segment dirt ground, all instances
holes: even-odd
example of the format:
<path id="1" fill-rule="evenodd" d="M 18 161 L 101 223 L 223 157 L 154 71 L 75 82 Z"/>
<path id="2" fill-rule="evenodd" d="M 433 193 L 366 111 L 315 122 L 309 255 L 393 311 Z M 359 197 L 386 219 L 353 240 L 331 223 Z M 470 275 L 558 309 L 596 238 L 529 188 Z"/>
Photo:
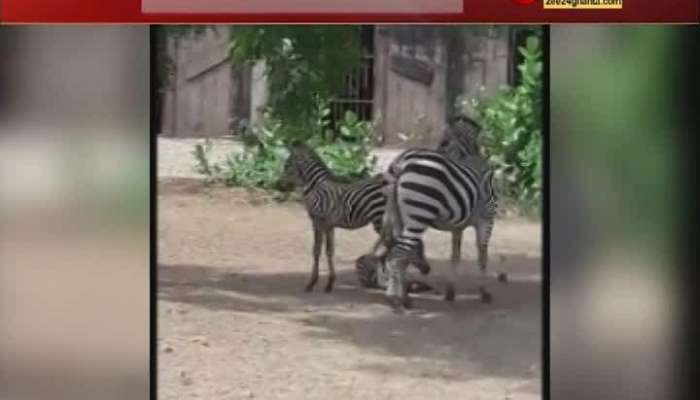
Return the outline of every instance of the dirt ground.
<path id="1" fill-rule="evenodd" d="M 330 295 L 323 292 L 325 261 L 321 265 L 322 276 L 314 294 L 302 292 L 310 271 L 312 234 L 301 203 L 269 203 L 245 191 L 205 187 L 193 180 L 169 180 L 159 183 L 158 208 L 158 291 L 159 399 L 403 399 L 531 400 L 541 398 L 541 324 L 540 225 L 526 220 L 498 220 L 490 249 L 490 272 L 507 272 L 510 280 L 505 284 L 492 280 L 488 283 L 495 302 L 482 305 L 476 297 L 476 264 L 472 230 L 465 233 L 457 301 L 453 304 L 445 303 L 438 293 L 424 293 L 414 299 L 415 309 L 404 315 L 395 315 L 385 303 L 381 292 L 359 289 L 354 272 L 354 260 L 369 249 L 375 236 L 371 228 L 336 232 L 337 287 Z M 447 233 L 429 232 L 425 249 L 434 269 L 425 280 L 441 290 L 448 270 L 450 239 Z"/>

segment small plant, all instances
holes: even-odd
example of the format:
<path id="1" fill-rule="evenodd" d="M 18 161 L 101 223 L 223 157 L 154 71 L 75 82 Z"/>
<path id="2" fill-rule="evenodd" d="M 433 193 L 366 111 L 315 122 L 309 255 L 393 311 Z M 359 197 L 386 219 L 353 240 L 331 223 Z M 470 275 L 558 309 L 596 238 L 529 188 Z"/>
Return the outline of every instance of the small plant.
<path id="1" fill-rule="evenodd" d="M 335 175 L 341 178 L 354 179 L 368 176 L 374 170 L 377 161 L 376 156 L 372 156 L 371 152 L 374 124 L 368 121 L 361 121 L 352 111 L 346 111 L 344 118 L 337 123 L 338 137 L 334 140 L 319 144 L 317 140 L 311 140 L 309 144 L 317 149 L 318 154 Z"/>
<path id="2" fill-rule="evenodd" d="M 209 161 L 212 149 L 212 142 L 207 138 L 204 143 L 204 145 L 200 144 L 196 144 L 194 149 L 191 153 L 195 159 L 195 163 L 194 170 L 199 173 L 206 176 L 208 181 L 216 180 L 222 171 L 221 166 L 217 164 L 213 164 Z"/>

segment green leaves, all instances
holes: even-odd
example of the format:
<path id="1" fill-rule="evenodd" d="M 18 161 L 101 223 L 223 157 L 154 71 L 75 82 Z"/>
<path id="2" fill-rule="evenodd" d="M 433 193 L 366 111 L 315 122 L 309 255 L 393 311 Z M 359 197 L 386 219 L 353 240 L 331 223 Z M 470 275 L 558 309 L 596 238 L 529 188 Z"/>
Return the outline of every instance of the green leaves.
<path id="1" fill-rule="evenodd" d="M 518 68 L 521 73 L 521 82 L 517 87 L 504 89 L 491 100 L 477 104 L 476 108 L 483 127 L 484 146 L 496 168 L 496 179 L 503 195 L 519 202 L 523 207 L 539 209 L 541 204 L 542 174 L 542 135 L 541 116 L 542 94 L 542 54 L 539 37 L 531 36 L 526 40 L 526 44 L 517 50 L 523 55 L 524 61 Z"/>
<path id="2" fill-rule="evenodd" d="M 356 26 L 295 26 L 275 25 L 273 26 L 235 26 L 232 32 L 231 56 L 235 62 L 248 62 L 265 60 L 270 93 L 268 104 L 273 111 L 273 117 L 292 126 L 292 131 L 297 131 L 294 135 L 308 138 L 310 129 L 315 126 L 311 118 L 316 98 L 329 98 L 339 90 L 345 75 L 360 64 L 362 56 Z"/>
<path id="3" fill-rule="evenodd" d="M 212 146 L 208 141 L 205 146 L 197 145 L 193 153 L 197 162 L 196 167 L 199 172 L 208 176 L 209 180 L 222 182 L 228 185 L 276 191 L 284 163 L 288 155 L 287 145 L 297 138 L 295 132 L 289 132 L 290 127 L 271 116 L 275 114 L 271 112 L 266 114 L 264 121 L 244 136 L 244 150 L 240 153 L 231 155 L 223 166 L 212 164 L 207 160 Z M 341 120 L 336 123 L 337 135 L 330 129 L 330 120 L 331 112 L 327 101 L 317 97 L 311 118 L 314 123 L 310 128 L 311 134 L 304 140 L 309 147 L 314 148 L 336 177 L 342 180 L 348 181 L 368 176 L 375 167 L 377 160 L 371 153 L 374 124 L 367 121 L 362 121 L 353 113 L 348 111 Z"/>
<path id="4" fill-rule="evenodd" d="M 232 61 L 237 64 L 264 61 L 269 94 L 267 102 L 268 111 L 262 123 L 243 134 L 244 152 L 230 157 L 223 166 L 215 168 L 207 162 L 207 153 L 203 148 L 195 150 L 199 170 L 216 180 L 220 180 L 232 185 L 274 190 L 286 156 L 286 144 L 300 139 L 316 150 L 336 176 L 352 178 L 365 176 L 372 170 L 376 161 L 370 154 L 374 127 L 372 123 L 360 120 L 355 114 L 348 112 L 332 127 L 328 99 L 340 91 L 348 73 L 361 65 L 362 52 L 359 40 L 359 26 L 341 25 L 286 25 L 254 26 L 238 25 L 230 28 L 231 40 L 228 50 Z"/>
<path id="5" fill-rule="evenodd" d="M 340 177 L 354 179 L 368 176 L 376 164 L 376 157 L 371 156 L 372 141 L 374 129 L 374 124 L 367 121 L 360 121 L 354 112 L 347 111 L 337 127 L 340 136 L 336 140 L 320 144 L 317 149 L 318 153 L 335 175 Z"/>

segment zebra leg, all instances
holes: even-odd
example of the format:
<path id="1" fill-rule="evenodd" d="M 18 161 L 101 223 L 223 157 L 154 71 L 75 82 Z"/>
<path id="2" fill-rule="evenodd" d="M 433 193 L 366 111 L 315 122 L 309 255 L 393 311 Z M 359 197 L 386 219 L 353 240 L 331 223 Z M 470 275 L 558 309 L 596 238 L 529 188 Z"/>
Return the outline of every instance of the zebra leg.
<path id="1" fill-rule="evenodd" d="M 404 308 L 411 308 L 411 302 L 406 289 L 405 274 L 408 263 L 404 257 L 394 257 L 390 254 L 387 258 L 387 268 L 388 279 L 386 292 L 387 298 L 394 311 L 398 313 L 402 312 Z"/>
<path id="2" fill-rule="evenodd" d="M 480 270 L 480 274 L 481 282 L 479 288 L 482 302 L 489 303 L 492 299 L 491 293 L 486 288 L 488 256 L 488 248 L 493 226 L 493 220 L 485 220 L 476 224 L 475 228 L 476 234 L 476 241 L 478 256 L 478 262 Z"/>
<path id="3" fill-rule="evenodd" d="M 319 274 L 319 260 L 322 248 L 323 233 L 318 227 L 314 225 L 314 234 L 313 255 L 313 259 L 312 272 L 310 280 L 306 286 L 305 291 L 310 293 L 318 280 Z"/>
<path id="4" fill-rule="evenodd" d="M 386 252 L 386 248 L 384 240 L 380 236 L 377 240 L 372 247 L 369 254 L 373 255 L 375 257 L 380 257 Z M 383 247 L 385 251 L 380 251 Z"/>
<path id="5" fill-rule="evenodd" d="M 412 258 L 411 263 L 420 271 L 422 275 L 426 275 L 430 273 L 431 267 L 425 257 L 424 245 L 422 240 L 419 240 L 416 245 L 414 251 L 415 253 Z"/>
<path id="6" fill-rule="evenodd" d="M 372 225 L 373 229 L 378 236 L 378 237 L 371 249 L 369 254 L 371 254 L 375 257 L 380 257 L 384 255 L 388 252 L 388 244 L 390 240 L 391 233 L 388 230 L 386 222 L 382 220 L 376 220 L 372 221 Z"/>
<path id="7" fill-rule="evenodd" d="M 452 240 L 451 267 L 450 281 L 448 282 L 447 289 L 445 295 L 445 301 L 454 301 L 455 297 L 455 283 L 457 279 L 457 269 L 459 265 L 461 258 L 461 246 L 462 242 L 463 230 L 453 230 L 452 233 Z"/>
<path id="8" fill-rule="evenodd" d="M 325 292 L 328 293 L 332 291 L 334 282 L 336 277 L 334 263 L 333 259 L 334 255 L 334 231 L 335 230 L 331 229 L 326 232 L 326 252 L 327 260 L 329 271 L 329 275 L 326 287 L 325 288 Z"/>

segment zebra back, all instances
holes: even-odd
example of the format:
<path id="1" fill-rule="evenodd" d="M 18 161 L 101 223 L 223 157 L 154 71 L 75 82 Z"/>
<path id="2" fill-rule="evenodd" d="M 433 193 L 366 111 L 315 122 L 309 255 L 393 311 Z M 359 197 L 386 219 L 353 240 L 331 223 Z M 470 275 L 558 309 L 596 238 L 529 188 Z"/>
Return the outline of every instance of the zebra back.
<path id="1" fill-rule="evenodd" d="M 480 177 L 479 182 L 480 199 L 488 199 L 493 198 L 493 201 L 484 200 L 481 211 L 487 215 L 495 213 L 496 196 L 493 181 L 494 169 L 488 162 L 488 157 L 482 154 L 481 146 L 479 142 L 480 135 L 482 128 L 476 121 L 464 115 L 457 115 L 451 119 L 448 125 L 443 132 L 443 136 L 441 141 L 436 150 L 458 164 L 477 172 Z"/>
<path id="2" fill-rule="evenodd" d="M 434 169 L 436 173 L 445 175 L 444 180 L 452 180 L 447 175 L 455 176 L 455 174 L 463 176 L 467 179 L 470 192 L 473 198 L 469 208 L 472 214 L 487 218 L 493 218 L 497 209 L 497 197 L 493 185 L 493 177 L 494 171 L 486 158 L 480 155 L 467 157 L 458 162 L 450 158 L 446 155 L 433 150 L 423 149 L 409 149 L 400 154 L 388 167 L 384 177 L 389 186 L 385 190 L 387 197 L 387 209 L 385 222 L 391 224 L 394 234 L 402 229 L 401 222 L 397 214 L 399 206 L 396 197 L 397 181 L 409 169 L 415 174 L 417 169 L 422 163 L 429 169 Z M 436 163 L 442 167 L 435 169 Z"/>
<path id="3" fill-rule="evenodd" d="M 369 178 L 346 182 L 340 181 L 331 172 L 314 150 L 302 145 L 298 145 L 290 149 L 290 155 L 285 165 L 283 179 L 294 181 L 296 185 L 304 187 L 303 195 L 305 204 L 309 213 L 317 218 L 322 218 L 328 225 L 352 229 L 373 223 L 375 230 L 379 231 L 385 206 L 383 189 L 385 185 L 381 173 Z"/>

